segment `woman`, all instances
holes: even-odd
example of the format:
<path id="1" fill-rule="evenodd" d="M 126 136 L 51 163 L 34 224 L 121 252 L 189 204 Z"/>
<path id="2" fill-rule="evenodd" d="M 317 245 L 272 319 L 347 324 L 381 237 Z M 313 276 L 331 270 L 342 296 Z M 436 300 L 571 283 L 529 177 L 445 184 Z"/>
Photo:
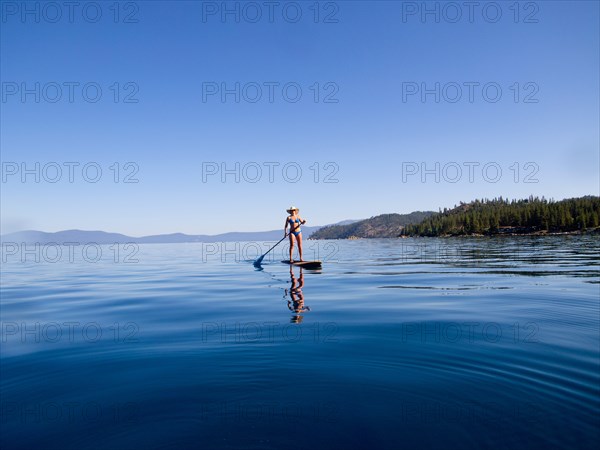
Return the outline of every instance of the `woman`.
<path id="1" fill-rule="evenodd" d="M 300 225 L 306 223 L 306 220 L 304 220 L 298 215 L 299 209 L 292 205 L 287 211 L 290 215 L 286 218 L 284 232 L 287 236 L 287 231 L 288 225 L 290 228 L 289 236 L 290 242 L 290 263 L 294 262 L 292 258 L 294 243 L 297 242 L 300 261 L 303 261 L 302 246 L 302 236 L 301 232 Z"/>

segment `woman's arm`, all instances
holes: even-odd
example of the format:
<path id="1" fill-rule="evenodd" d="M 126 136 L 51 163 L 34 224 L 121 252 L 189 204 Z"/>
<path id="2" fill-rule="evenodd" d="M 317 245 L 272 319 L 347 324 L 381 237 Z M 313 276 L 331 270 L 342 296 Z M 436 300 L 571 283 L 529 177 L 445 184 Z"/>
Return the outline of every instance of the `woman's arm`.
<path id="1" fill-rule="evenodd" d="M 288 224 L 288 219 L 286 218 L 285 222 L 284 231 L 284 235 L 287 235 L 287 230 L 289 223 Z"/>

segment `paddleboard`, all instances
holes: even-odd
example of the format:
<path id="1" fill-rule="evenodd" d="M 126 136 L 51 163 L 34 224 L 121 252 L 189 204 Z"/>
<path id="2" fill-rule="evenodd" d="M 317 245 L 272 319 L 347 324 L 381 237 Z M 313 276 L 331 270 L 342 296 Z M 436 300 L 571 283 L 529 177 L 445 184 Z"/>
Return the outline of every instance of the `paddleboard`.
<path id="1" fill-rule="evenodd" d="M 300 267 L 308 269 L 319 269 L 323 266 L 321 261 L 295 261 L 291 263 L 290 262 L 289 260 L 285 260 L 281 263 L 289 264 Z"/>

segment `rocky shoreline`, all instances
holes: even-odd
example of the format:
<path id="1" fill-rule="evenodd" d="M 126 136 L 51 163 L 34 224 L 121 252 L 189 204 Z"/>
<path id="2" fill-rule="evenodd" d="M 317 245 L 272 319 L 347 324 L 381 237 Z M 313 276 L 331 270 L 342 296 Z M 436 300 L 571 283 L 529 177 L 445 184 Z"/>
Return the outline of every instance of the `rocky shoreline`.
<path id="1" fill-rule="evenodd" d="M 419 238 L 430 238 L 428 237 L 445 238 L 457 237 L 461 238 L 482 237 L 518 236 L 566 236 L 589 235 L 600 235 L 600 227 L 593 229 L 559 232 L 552 232 L 544 230 L 532 231 L 525 232 L 505 231 L 496 233 L 478 234 L 448 234 L 436 236 L 411 236 L 401 235 L 394 237 L 380 237 L 376 238 L 368 237 L 351 236 L 347 238 L 342 238 L 330 239 L 333 240 L 351 240 L 374 239 L 396 239 Z"/>

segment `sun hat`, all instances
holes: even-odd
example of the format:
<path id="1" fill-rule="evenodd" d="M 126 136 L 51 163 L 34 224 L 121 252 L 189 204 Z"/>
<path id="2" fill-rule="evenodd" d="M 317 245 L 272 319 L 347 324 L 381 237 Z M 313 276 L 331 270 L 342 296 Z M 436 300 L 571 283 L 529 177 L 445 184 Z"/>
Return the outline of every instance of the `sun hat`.
<path id="1" fill-rule="evenodd" d="M 294 211 L 295 209 L 295 211 L 299 211 L 299 209 L 298 208 L 294 206 L 290 206 L 286 211 L 291 214 L 293 210 Z"/>

